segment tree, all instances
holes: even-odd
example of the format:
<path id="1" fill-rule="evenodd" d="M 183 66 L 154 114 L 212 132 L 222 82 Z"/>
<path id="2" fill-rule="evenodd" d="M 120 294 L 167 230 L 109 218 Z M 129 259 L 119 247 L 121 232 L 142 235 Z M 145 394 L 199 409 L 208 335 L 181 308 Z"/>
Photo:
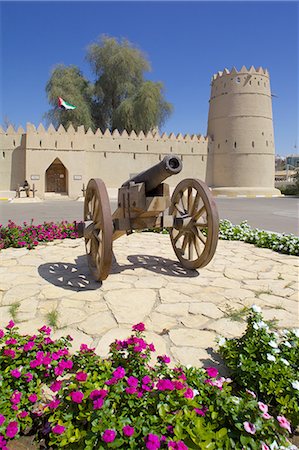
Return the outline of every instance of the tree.
<path id="1" fill-rule="evenodd" d="M 66 129 L 71 123 L 76 127 L 80 125 L 84 125 L 85 129 L 93 128 L 92 107 L 92 101 L 93 87 L 83 76 L 80 70 L 75 66 L 71 66 L 67 67 L 61 64 L 55 67 L 52 73 L 51 77 L 46 86 L 46 90 L 49 102 L 53 107 L 50 111 L 45 114 L 47 121 L 52 123 L 56 127 L 61 123 Z M 76 106 L 76 109 L 72 110 L 66 110 L 58 109 L 57 104 L 58 97 L 62 97 L 66 101 Z"/>
<path id="2" fill-rule="evenodd" d="M 94 129 L 99 128 L 103 131 L 107 128 L 113 131 L 114 129 L 147 133 L 154 128 L 161 127 L 172 111 L 172 105 L 165 100 L 163 94 L 163 83 L 149 81 L 144 79 L 144 72 L 150 71 L 150 65 L 143 53 L 124 38 L 119 42 L 114 38 L 102 36 L 98 41 L 88 47 L 87 58 L 95 75 L 94 85 L 88 82 L 77 67 L 73 66 L 67 67 L 60 65 L 55 68 L 47 85 L 46 89 L 50 103 L 55 106 L 58 96 L 77 106 L 76 110 L 61 111 L 54 107 L 45 115 L 56 127 L 60 122 L 66 127 L 71 121 L 74 126 L 83 125 Z"/>

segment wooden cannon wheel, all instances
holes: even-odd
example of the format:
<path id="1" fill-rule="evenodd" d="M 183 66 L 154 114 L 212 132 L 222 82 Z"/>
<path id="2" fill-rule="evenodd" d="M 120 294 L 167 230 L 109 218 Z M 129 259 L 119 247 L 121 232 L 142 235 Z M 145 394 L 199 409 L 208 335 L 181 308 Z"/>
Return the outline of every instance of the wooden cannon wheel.
<path id="1" fill-rule="evenodd" d="M 98 281 L 105 280 L 108 276 L 111 268 L 112 258 L 112 235 L 113 229 L 111 212 L 109 200 L 106 188 L 104 182 L 100 179 L 91 179 L 87 186 L 84 205 L 84 221 L 88 223 L 84 233 L 86 250 L 89 268 L 94 278 Z"/>
<path id="2" fill-rule="evenodd" d="M 173 227 L 170 231 L 171 242 L 174 250 L 179 260 L 186 269 L 194 269 L 206 266 L 212 258 L 215 252 L 218 242 L 219 220 L 217 208 L 214 200 L 207 185 L 203 182 L 197 179 L 185 179 L 178 184 L 173 193 L 171 200 L 171 205 L 169 211 L 173 218 Z"/>

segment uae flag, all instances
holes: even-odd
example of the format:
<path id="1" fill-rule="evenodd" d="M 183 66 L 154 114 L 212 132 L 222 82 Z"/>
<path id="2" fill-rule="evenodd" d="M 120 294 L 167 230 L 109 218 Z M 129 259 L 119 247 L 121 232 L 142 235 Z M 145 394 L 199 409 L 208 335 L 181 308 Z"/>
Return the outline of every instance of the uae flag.
<path id="1" fill-rule="evenodd" d="M 73 104 L 68 103 L 65 101 L 60 97 L 58 97 L 58 104 L 59 108 L 66 110 L 71 110 L 76 109 L 76 106 L 72 105 Z"/>

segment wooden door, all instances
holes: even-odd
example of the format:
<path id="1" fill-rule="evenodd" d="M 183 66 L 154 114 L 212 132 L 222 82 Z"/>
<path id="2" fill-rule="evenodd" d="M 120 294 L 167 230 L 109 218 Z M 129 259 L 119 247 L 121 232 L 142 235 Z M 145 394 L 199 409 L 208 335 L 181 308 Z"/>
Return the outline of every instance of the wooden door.
<path id="1" fill-rule="evenodd" d="M 66 185 L 66 170 L 64 165 L 60 162 L 58 162 L 54 161 L 49 167 L 46 172 L 46 192 L 65 193 L 67 192 Z"/>

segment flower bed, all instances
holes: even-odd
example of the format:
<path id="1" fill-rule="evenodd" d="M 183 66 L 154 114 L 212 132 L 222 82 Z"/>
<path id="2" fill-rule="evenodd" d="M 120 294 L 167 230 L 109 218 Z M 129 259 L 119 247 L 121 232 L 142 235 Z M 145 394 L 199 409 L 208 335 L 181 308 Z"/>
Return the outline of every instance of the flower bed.
<path id="1" fill-rule="evenodd" d="M 7 227 L 0 225 L 0 249 L 12 247 L 16 248 L 25 247 L 31 250 L 41 242 L 48 242 L 57 239 L 62 239 L 69 238 L 76 239 L 78 235 L 75 222 L 69 223 L 66 221 L 56 224 L 52 223 L 45 223 L 41 225 L 33 225 L 33 218 L 29 226 L 25 221 L 22 228 L 10 220 Z M 258 247 L 267 248 L 282 253 L 299 256 L 299 237 L 291 234 L 290 235 L 264 231 L 257 229 L 253 229 L 248 225 L 247 221 L 243 221 L 240 225 L 233 225 L 229 220 L 220 220 L 219 239 L 226 240 L 236 240 L 254 244 Z M 168 233 L 168 229 L 164 229 L 157 232 Z M 156 231 L 149 228 L 147 231 Z"/>
<path id="2" fill-rule="evenodd" d="M 0 330 L 0 383 L 1 387 L 0 410 L 0 448 L 7 449 L 7 441 L 27 433 L 34 434 L 39 442 L 43 442 L 46 448 L 85 449 L 107 449 L 111 448 L 156 450 L 160 448 L 176 450 L 193 449 L 263 449 L 291 448 L 287 438 L 292 431 L 288 418 L 277 414 L 266 403 L 269 399 L 266 394 L 263 402 L 248 390 L 233 391 L 231 379 L 220 377 L 216 368 L 197 369 L 180 366 L 173 368 L 168 367 L 170 360 L 166 355 L 160 356 L 156 365 L 152 366 L 148 363 L 155 346 L 145 342 L 143 335 L 144 327 L 142 323 L 133 326 L 133 334 L 124 341 L 117 340 L 111 345 L 109 359 L 102 359 L 83 343 L 79 352 L 72 355 L 69 351 L 71 338 L 67 337 L 54 341 L 50 337 L 51 330 L 44 325 L 35 336 L 20 336 L 12 320 L 4 331 Z"/>

